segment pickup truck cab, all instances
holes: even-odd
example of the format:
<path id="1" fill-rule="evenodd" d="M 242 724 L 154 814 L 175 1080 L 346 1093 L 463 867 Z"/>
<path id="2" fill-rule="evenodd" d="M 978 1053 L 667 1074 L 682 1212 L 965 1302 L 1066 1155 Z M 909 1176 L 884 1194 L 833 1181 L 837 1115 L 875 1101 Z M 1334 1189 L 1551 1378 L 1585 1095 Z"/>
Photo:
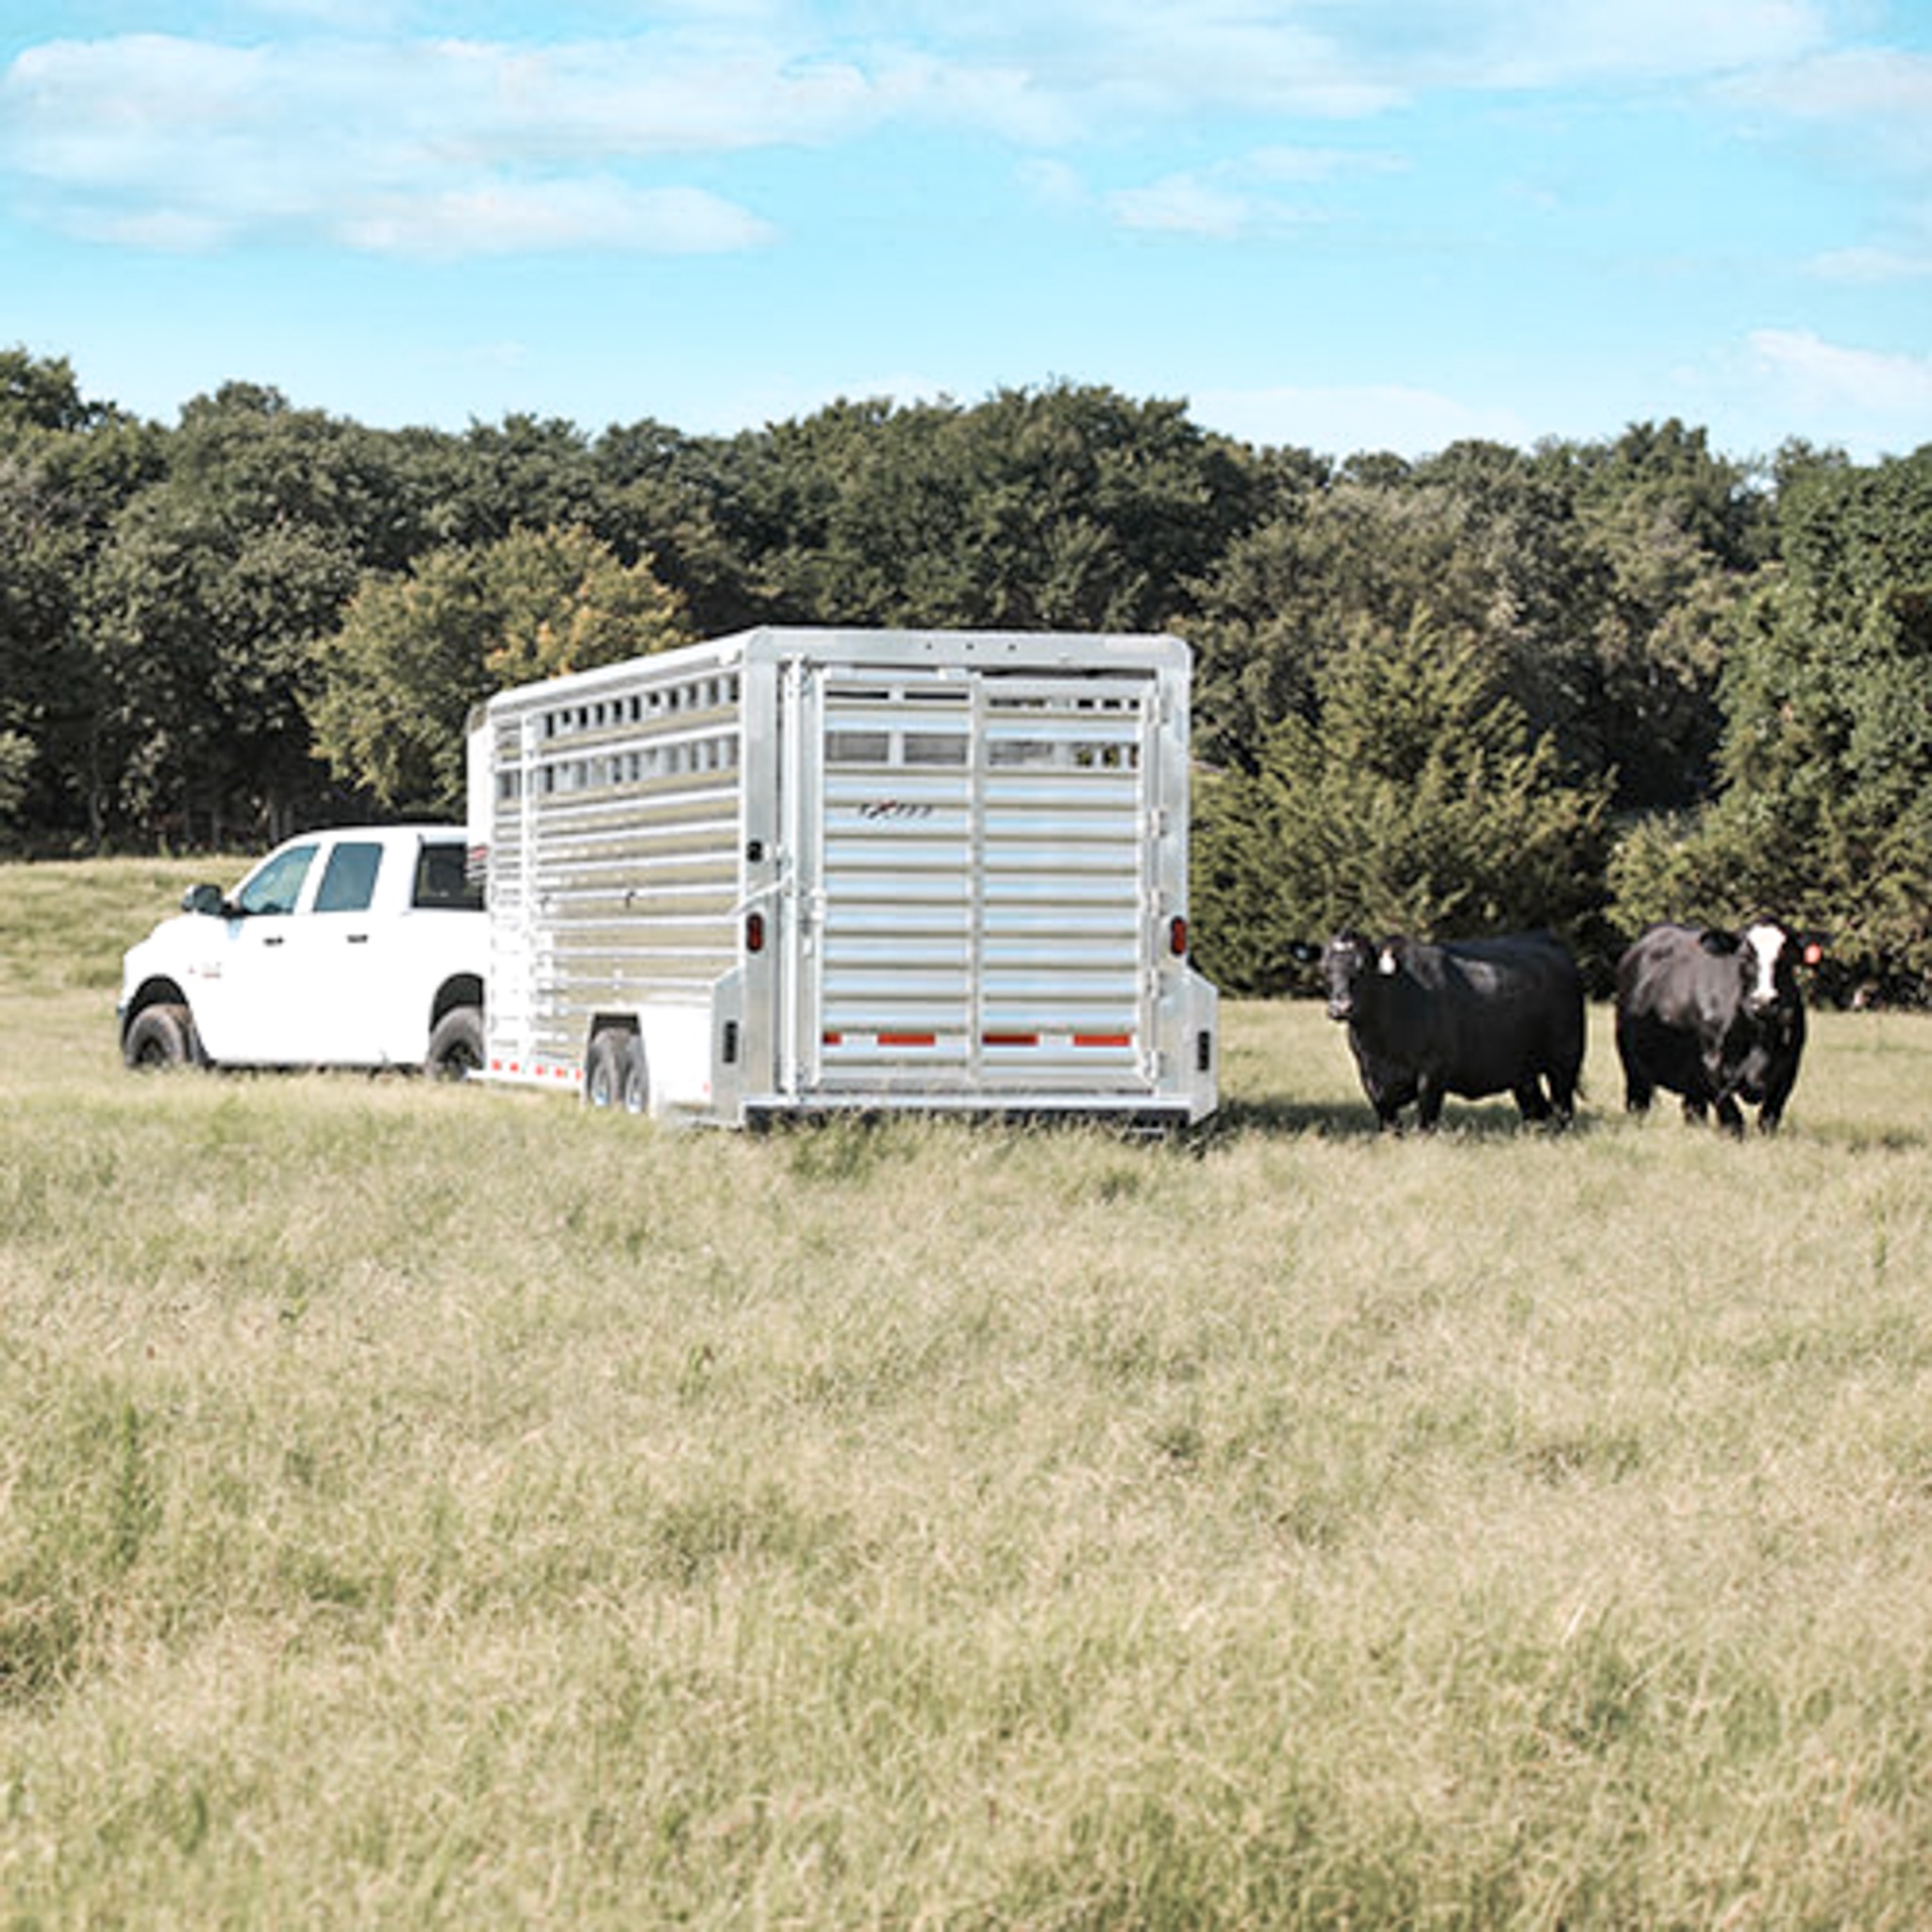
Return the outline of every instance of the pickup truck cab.
<path id="1" fill-rule="evenodd" d="M 189 888 L 181 910 L 125 954 L 118 1017 L 124 1059 L 134 1069 L 173 1065 L 407 1067 L 458 1078 L 481 1066 L 488 928 L 480 887 L 469 881 L 463 828 L 417 824 L 324 830 L 287 841 L 254 868 L 230 895 L 207 883 Z"/>

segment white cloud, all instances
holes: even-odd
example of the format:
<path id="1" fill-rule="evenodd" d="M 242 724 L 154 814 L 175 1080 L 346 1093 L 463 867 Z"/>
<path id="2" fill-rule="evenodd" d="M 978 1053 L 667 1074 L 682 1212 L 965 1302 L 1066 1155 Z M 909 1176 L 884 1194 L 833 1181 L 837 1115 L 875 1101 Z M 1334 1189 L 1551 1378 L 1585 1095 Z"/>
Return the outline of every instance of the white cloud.
<path id="1" fill-rule="evenodd" d="M 1797 414 L 1807 421 L 1840 422 L 1862 431 L 1868 425 L 1895 424 L 1907 443 L 1917 443 L 1932 433 L 1932 357 L 1836 346 L 1807 331 L 1761 329 L 1748 337 L 1749 351 L 1757 375 L 1778 386 Z"/>
<path id="2" fill-rule="evenodd" d="M 1287 232 L 1327 218 L 1322 208 L 1310 199 L 1286 201 L 1275 191 L 1285 186 L 1305 190 L 1325 187 L 1350 175 L 1396 174 L 1407 166 L 1401 157 L 1380 152 L 1272 144 L 1221 160 L 1206 168 L 1180 172 L 1147 184 L 1121 190 L 1106 197 L 1106 207 L 1115 221 L 1126 229 L 1175 234 L 1218 241 L 1237 241 Z"/>
<path id="3" fill-rule="evenodd" d="M 774 142 L 826 141 L 875 121 L 881 110 L 865 77 L 836 62 L 798 67 L 749 53 L 693 68 L 698 49 L 645 41 L 531 52 L 455 42 L 372 46 L 337 42 L 237 49 L 158 35 L 92 42 L 55 42 L 23 52 L 0 79 L 0 150 L 41 218 L 88 237 L 154 247 L 208 247 L 247 235 L 332 239 L 356 247 L 440 254 L 587 244 L 654 251 L 746 247 L 770 239 L 768 224 L 691 185 L 615 178 L 613 169 L 661 168 L 665 158 Z"/>
<path id="4" fill-rule="evenodd" d="M 1138 101 L 1151 112 L 1237 106 L 1317 117 L 1359 119 L 1434 88 L 1502 90 L 1723 75 L 1791 61 L 1830 44 L 1823 0 L 1354 0 L 1321 6 L 1288 0 L 1060 0 L 1056 5 L 992 0 L 991 4 L 904 9 L 924 14 L 927 38 L 967 62 L 995 57 L 1023 65 L 1043 84 L 1073 96 Z"/>
<path id="5" fill-rule="evenodd" d="M 1041 157 L 1025 158 L 1016 170 L 1016 178 L 1038 204 L 1054 214 L 1079 214 L 1091 205 L 1091 197 L 1082 177 L 1069 163 L 1054 158 Z"/>
<path id="6" fill-rule="evenodd" d="M 767 237 L 765 224 L 667 175 L 680 160 L 791 146 L 830 146 L 893 125 L 966 129 L 1061 159 L 1074 145 L 1129 149 L 1153 130 L 1192 121 L 1207 137 L 1237 116 L 1362 118 L 1435 89 L 1503 89 L 1671 75 L 1744 75 L 1736 98 L 1787 115 L 1880 114 L 1901 142 L 1932 142 L 1932 59 L 1871 53 L 1827 56 L 1819 0 L 911 0 L 900 8 L 781 0 L 667 0 L 636 33 L 544 42 L 354 38 L 384 0 L 263 0 L 338 26 L 242 47 L 158 34 L 50 42 L 24 50 L 0 75 L 0 158 L 33 214 L 72 231 L 156 246 L 208 247 L 246 236 L 323 237 L 382 248 L 535 245 L 574 230 L 616 247 L 746 246 Z M 1233 238 L 1307 219 L 1278 191 L 1324 183 L 1342 169 L 1399 162 L 1285 142 L 1085 201 L 1141 229 Z M 1060 175 L 1057 203 L 1073 208 L 1073 176 Z"/>
<path id="7" fill-rule="evenodd" d="M 1874 116 L 1890 121 L 1920 124 L 1932 115 L 1932 57 L 1893 48 L 1864 47 L 1827 52 L 1786 64 L 1759 62 L 1756 73 L 1732 83 L 1729 92 L 1798 118 L 1857 122 Z"/>
<path id="8" fill-rule="evenodd" d="M 1721 91 L 1724 99 L 1758 115 L 1769 115 L 1834 149 L 1842 162 L 1867 174 L 1879 169 L 1922 181 L 1932 165 L 1932 56 L 1889 47 L 1863 47 L 1828 52 L 1783 65 L 1768 65 L 1728 82 Z"/>
<path id="9" fill-rule="evenodd" d="M 1531 0 L 1491 0 L 1491 5 L 1456 8 L 1464 24 L 1462 43 L 1439 72 L 1439 77 L 1509 89 L 1585 85 L 1601 81 L 1699 79 L 1794 60 L 1828 42 L 1824 10 L 1812 0 L 1567 0 L 1562 6 Z"/>
<path id="10" fill-rule="evenodd" d="M 1250 197 L 1207 181 L 1198 175 L 1183 174 L 1136 189 L 1122 191 L 1108 197 L 1108 205 L 1120 225 L 1130 229 L 1186 235 L 1222 241 L 1238 239 L 1253 231 L 1262 217 L 1261 207 Z"/>
<path id="11" fill-rule="evenodd" d="M 1810 272 L 1821 280 L 1844 284 L 1875 287 L 1906 281 L 1932 278 L 1932 250 L 1913 252 L 1871 246 L 1857 246 L 1826 252 L 1811 260 Z"/>
<path id="12" fill-rule="evenodd" d="M 686 188 L 637 189 L 608 177 L 551 183 L 490 182 L 431 195 L 378 198 L 343 213 L 332 225 L 344 244 L 368 252 L 433 258 L 579 249 L 631 250 L 661 254 L 716 253 L 757 246 L 773 239 L 769 226 L 741 208 L 708 192 Z"/>

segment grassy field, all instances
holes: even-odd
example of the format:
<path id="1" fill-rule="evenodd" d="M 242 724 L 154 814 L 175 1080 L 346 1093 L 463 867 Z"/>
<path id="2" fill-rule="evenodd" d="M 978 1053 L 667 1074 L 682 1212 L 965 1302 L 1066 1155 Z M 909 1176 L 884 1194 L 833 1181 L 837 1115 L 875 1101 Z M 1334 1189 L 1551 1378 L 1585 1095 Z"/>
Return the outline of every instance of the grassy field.
<path id="1" fill-rule="evenodd" d="M 1627 1123 L 1601 1013 L 1576 1132 L 1519 1134 L 1509 1106 L 1457 1109 L 1436 1141 L 1375 1139 L 1339 1034 L 1309 1006 L 1227 1008 L 1224 1115 L 1209 1132 L 1171 1143 L 915 1121 L 748 1137 L 667 1133 L 558 1100 L 394 1079 L 125 1074 L 111 1037 L 118 955 L 205 865 L 0 867 L 0 1926 L 1916 1926 L 1932 1923 L 1932 1022 L 1821 1014 L 1783 1137 L 1734 1144 L 1659 1114 Z"/>

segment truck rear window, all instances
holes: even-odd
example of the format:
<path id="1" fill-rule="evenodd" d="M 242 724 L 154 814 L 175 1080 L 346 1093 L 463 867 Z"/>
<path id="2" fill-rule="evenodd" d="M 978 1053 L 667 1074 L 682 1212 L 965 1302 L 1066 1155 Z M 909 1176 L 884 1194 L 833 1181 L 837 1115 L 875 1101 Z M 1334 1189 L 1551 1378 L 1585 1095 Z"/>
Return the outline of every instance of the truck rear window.
<path id="1" fill-rule="evenodd" d="M 481 910 L 484 903 L 481 880 L 472 882 L 468 875 L 463 843 L 424 845 L 418 858 L 411 902 L 414 908 Z"/>

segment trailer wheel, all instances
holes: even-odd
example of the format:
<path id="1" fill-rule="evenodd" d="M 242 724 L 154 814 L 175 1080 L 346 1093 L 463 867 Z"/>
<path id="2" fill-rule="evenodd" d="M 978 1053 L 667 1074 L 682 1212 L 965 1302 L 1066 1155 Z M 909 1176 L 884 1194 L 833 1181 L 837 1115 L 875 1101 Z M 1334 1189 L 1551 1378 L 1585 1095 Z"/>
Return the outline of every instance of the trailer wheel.
<path id="1" fill-rule="evenodd" d="M 648 1068 L 641 1038 L 633 1033 L 623 1050 L 621 1068 L 621 1104 L 626 1112 L 635 1116 L 646 1115 L 649 1106 L 649 1086 Z"/>
<path id="2" fill-rule="evenodd" d="M 124 1043 L 124 1063 L 134 1070 L 158 1070 L 196 1064 L 202 1058 L 192 1015 L 185 1004 L 160 1003 L 144 1008 L 130 1024 Z"/>
<path id="3" fill-rule="evenodd" d="M 481 1070 L 484 1063 L 484 1042 L 482 1014 L 475 1006 L 466 1005 L 451 1008 L 436 1024 L 430 1037 L 425 1061 L 425 1073 L 434 1079 L 461 1080 Z"/>
<path id="4" fill-rule="evenodd" d="M 584 1082 L 584 1098 L 588 1107 L 602 1109 L 622 1104 L 624 1095 L 624 1038 L 617 1031 L 606 1027 L 592 1036 L 587 1056 Z"/>

